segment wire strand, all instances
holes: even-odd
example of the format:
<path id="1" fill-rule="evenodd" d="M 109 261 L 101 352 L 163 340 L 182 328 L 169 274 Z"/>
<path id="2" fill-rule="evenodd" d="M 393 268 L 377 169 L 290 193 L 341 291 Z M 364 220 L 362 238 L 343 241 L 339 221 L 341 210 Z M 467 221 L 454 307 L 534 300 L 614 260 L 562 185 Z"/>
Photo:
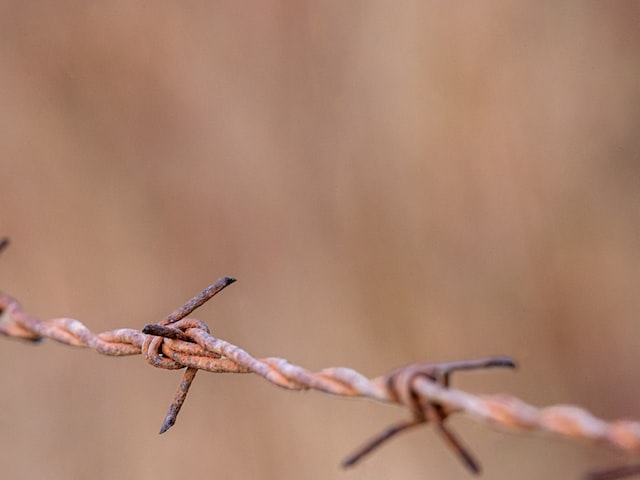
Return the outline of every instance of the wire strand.
<path id="1" fill-rule="evenodd" d="M 375 401 L 400 405 L 408 409 L 412 417 L 386 429 L 346 458 L 342 466 L 352 466 L 398 433 L 423 423 L 433 423 L 446 442 L 473 474 L 481 471 L 478 463 L 452 432 L 446 428 L 445 421 L 453 413 L 464 413 L 482 423 L 522 432 L 543 432 L 551 435 L 601 444 L 633 456 L 640 455 L 640 422 L 628 420 L 606 421 L 597 418 L 579 406 L 559 405 L 537 408 L 509 395 L 475 395 L 448 386 L 452 372 L 500 367 L 514 368 L 515 364 L 510 358 L 503 357 L 435 364 L 412 364 L 396 369 L 385 375 L 370 379 L 352 369 L 341 367 L 327 368 L 315 373 L 279 357 L 256 358 L 234 344 L 212 336 L 205 323 L 187 316 L 236 280 L 230 277 L 223 277 L 157 324 L 146 325 L 141 331 L 125 328 L 94 334 L 80 321 L 69 318 L 57 318 L 44 321 L 28 315 L 15 298 L 0 292 L 0 334 L 34 343 L 49 339 L 67 345 L 90 348 L 101 354 L 109 356 L 140 355 L 153 367 L 171 370 L 186 368 L 182 381 L 162 425 L 160 433 L 166 432 L 174 424 L 198 370 L 216 373 L 253 373 L 282 388 L 293 390 L 313 390 L 345 397 L 364 397 Z M 617 479 L 640 473 L 640 466 L 626 466 L 590 474 L 589 479 Z M 6 241 L 0 240 L 0 250 L 6 246 Z"/>

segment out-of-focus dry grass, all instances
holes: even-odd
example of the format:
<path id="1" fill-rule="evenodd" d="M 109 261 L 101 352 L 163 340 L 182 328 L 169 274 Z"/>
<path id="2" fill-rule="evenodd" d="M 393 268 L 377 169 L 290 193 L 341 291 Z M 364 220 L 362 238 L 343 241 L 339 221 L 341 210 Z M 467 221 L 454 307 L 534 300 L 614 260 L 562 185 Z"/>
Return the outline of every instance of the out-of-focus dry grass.
<path id="1" fill-rule="evenodd" d="M 538 404 L 577 402 L 608 418 L 640 415 L 640 134 L 640 9 L 636 2 L 333 2 L 175 3 L 163 2 L 56 2 L 49 4 L 0 2 L 0 234 L 12 236 L 13 245 L 0 259 L 0 288 L 20 298 L 31 313 L 44 317 L 73 315 L 95 331 L 140 326 L 158 319 L 220 275 L 234 275 L 241 281 L 197 313 L 217 334 L 259 355 L 279 355 L 313 369 L 344 364 L 374 376 L 405 362 L 510 354 L 522 363 L 520 372 L 458 377 L 458 385 L 477 391 L 510 391 Z M 152 369 L 138 358 L 111 359 L 49 343 L 37 347 L 1 339 L 0 472 L 3 478 L 291 478 L 327 479 L 467 478 L 463 469 L 428 430 L 406 434 L 350 472 L 340 473 L 337 462 L 353 447 L 403 412 L 389 407 L 310 394 L 285 393 L 256 378 L 200 375 L 176 427 L 161 438 L 156 433 L 180 374 Z M 460 419 L 454 423 L 483 461 L 489 479 L 570 478 L 595 465 L 620 460 L 591 448 L 494 432 Z"/>

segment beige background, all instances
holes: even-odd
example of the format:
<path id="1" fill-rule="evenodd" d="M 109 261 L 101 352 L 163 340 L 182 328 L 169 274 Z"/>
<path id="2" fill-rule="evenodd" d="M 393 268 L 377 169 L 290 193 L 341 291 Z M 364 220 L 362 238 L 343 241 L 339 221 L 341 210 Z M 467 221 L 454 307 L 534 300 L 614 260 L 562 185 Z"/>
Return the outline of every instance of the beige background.
<path id="1" fill-rule="evenodd" d="M 110 2 L 1 2 L 0 7 L 0 228 L 14 243 L 0 258 L 0 288 L 20 299 L 30 313 L 46 318 L 72 315 L 96 332 L 154 322 L 223 274 L 240 280 L 194 316 L 210 323 L 214 333 L 260 356 L 282 356 L 311 369 L 341 365 L 375 376 L 403 363 L 506 354 L 520 360 L 520 371 L 461 375 L 455 384 L 475 392 L 512 392 L 536 404 L 579 403 L 605 418 L 640 417 L 640 27 L 640 4 L 636 2 Z M 200 374 L 175 428 L 162 437 L 156 434 L 181 374 L 152 369 L 139 358 L 114 359 L 48 342 L 36 346 L 1 338 L 0 461 L 2 478 L 39 479 L 187 478 L 264 479 L 464 479 L 470 476 L 428 428 L 398 438 L 353 470 L 341 472 L 338 461 L 369 436 L 406 413 L 398 408 L 310 393 L 288 393 L 253 377 Z M 459 417 L 452 423 L 483 462 L 487 479 L 577 478 L 590 467 L 615 464 L 625 459 L 589 446 L 497 432 Z"/>

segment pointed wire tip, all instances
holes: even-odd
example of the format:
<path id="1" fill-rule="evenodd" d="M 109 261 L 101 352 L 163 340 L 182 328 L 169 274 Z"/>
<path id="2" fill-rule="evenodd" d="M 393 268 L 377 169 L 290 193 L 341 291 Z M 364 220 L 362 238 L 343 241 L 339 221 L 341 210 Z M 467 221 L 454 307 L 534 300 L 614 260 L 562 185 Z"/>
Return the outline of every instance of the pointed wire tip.
<path id="1" fill-rule="evenodd" d="M 358 457 L 348 457 L 341 462 L 341 468 L 345 469 L 351 467 L 357 463 L 360 458 Z"/>
<path id="2" fill-rule="evenodd" d="M 505 357 L 496 357 L 492 359 L 488 366 L 495 367 L 493 366 L 499 367 L 503 367 L 517 369 L 518 367 L 517 363 L 512 359 L 509 357 L 503 356 Z"/>
<path id="3" fill-rule="evenodd" d="M 482 473 L 482 469 L 479 463 L 467 452 L 467 451 L 463 450 L 459 452 L 462 462 L 472 474 L 476 475 L 480 475 Z"/>
<path id="4" fill-rule="evenodd" d="M 0 238 L 0 251 L 4 250 L 8 245 L 9 245 L 10 241 L 8 237 L 4 237 Z"/>
<path id="5" fill-rule="evenodd" d="M 361 457 L 357 457 L 359 458 L 348 458 L 343 460 L 340 465 L 342 469 L 347 469 L 352 467 L 359 463 L 361 459 Z"/>
<path id="6" fill-rule="evenodd" d="M 169 417 L 167 418 L 166 418 L 161 427 L 159 434 L 162 434 L 169 430 L 175 423 L 175 417 L 171 418 Z"/>
<path id="7" fill-rule="evenodd" d="M 156 324 L 148 324 L 144 326 L 141 331 L 142 333 L 147 335 L 154 334 L 156 331 Z"/>

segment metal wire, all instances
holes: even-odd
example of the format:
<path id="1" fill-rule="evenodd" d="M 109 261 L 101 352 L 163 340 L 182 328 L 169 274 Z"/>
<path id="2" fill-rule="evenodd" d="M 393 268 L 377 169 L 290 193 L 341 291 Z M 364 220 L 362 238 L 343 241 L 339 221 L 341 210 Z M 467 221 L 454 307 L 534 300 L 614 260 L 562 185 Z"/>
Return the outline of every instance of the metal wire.
<path id="1" fill-rule="evenodd" d="M 343 467 L 351 466 L 399 432 L 426 423 L 431 423 L 471 472 L 479 473 L 480 465 L 445 424 L 446 419 L 453 413 L 464 413 L 481 422 L 517 431 L 546 433 L 551 435 L 598 443 L 631 455 L 640 455 L 640 422 L 627 420 L 609 422 L 596 418 L 580 406 L 564 405 L 537 408 L 509 395 L 474 395 L 448 386 L 452 372 L 496 367 L 515 368 L 515 362 L 504 357 L 436 364 L 412 364 L 394 370 L 386 375 L 370 379 L 352 369 L 340 367 L 328 368 L 314 373 L 278 357 L 255 358 L 243 349 L 227 341 L 212 336 L 206 324 L 196 319 L 186 318 L 191 312 L 235 281 L 232 277 L 223 277 L 157 324 L 147 325 L 143 330 L 121 329 L 95 334 L 79 321 L 69 318 L 57 318 L 44 321 L 28 315 L 14 298 L 0 292 L 0 334 L 37 343 L 47 337 L 63 344 L 90 348 L 107 356 L 142 355 L 148 363 L 155 367 L 172 370 L 188 367 L 159 433 L 165 432 L 173 425 L 198 370 L 216 373 L 253 373 L 280 387 L 291 390 L 315 390 L 344 397 L 363 397 L 385 403 L 397 404 L 410 410 L 411 418 L 388 428 L 344 460 Z M 613 479 L 640 473 L 640 465 L 592 473 L 588 478 L 594 480 Z M 0 240 L 0 251 L 5 244 Z"/>

